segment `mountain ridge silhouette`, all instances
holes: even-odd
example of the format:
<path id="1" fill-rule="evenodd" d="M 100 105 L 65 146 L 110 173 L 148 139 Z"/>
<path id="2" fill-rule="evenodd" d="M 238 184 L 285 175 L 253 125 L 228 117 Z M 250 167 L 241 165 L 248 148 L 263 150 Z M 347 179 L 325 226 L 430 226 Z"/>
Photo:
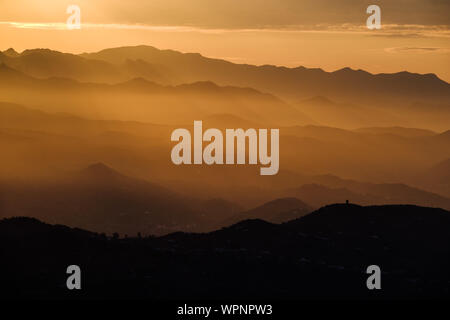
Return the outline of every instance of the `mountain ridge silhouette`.
<path id="1" fill-rule="evenodd" d="M 350 204 L 334 204 L 322 208 L 301 218 L 279 225 L 259 220 L 247 220 L 210 233 L 174 233 L 161 237 L 113 237 L 58 225 L 51 225 L 29 218 L 0 219 L 0 249 L 4 258 L 0 271 L 21 270 L 20 277 L 5 277 L 0 296 L 48 299 L 54 297 L 73 299 L 66 287 L 56 285 L 64 282 L 66 266 L 76 260 L 83 270 L 89 264 L 89 277 L 84 278 L 83 299 L 95 298 L 204 299 L 247 299 L 251 298 L 272 299 L 407 299 L 448 297 L 450 279 L 449 272 L 450 212 L 440 209 L 411 206 L 372 206 L 366 207 Z M 376 296 L 366 288 L 366 268 L 375 263 L 381 267 L 384 287 Z M 34 268 L 23 268 L 32 262 Z M 55 250 L 61 250 L 61 255 L 54 255 Z"/>
<path id="2" fill-rule="evenodd" d="M 398 102 L 396 96 L 401 97 L 402 103 L 420 101 L 449 99 L 450 95 L 450 85 L 433 74 L 427 74 L 421 75 L 405 71 L 389 74 L 373 74 L 360 70 L 353 70 L 347 67 L 333 72 L 326 72 L 320 69 L 310 69 L 303 67 L 292 68 L 271 66 L 255 66 L 243 64 L 235 64 L 224 60 L 207 58 L 195 53 L 183 53 L 172 50 L 160 50 L 150 46 L 136 46 L 105 49 L 98 52 L 76 55 L 41 49 L 27 50 L 16 57 L 9 57 L 3 54 L 2 60 L 21 68 L 21 59 L 25 59 L 28 71 L 34 70 L 34 75 L 41 77 L 59 76 L 64 75 L 86 81 L 93 80 L 111 82 L 122 82 L 138 76 L 143 76 L 139 72 L 133 76 L 128 69 L 121 66 L 128 60 L 140 60 L 141 64 L 145 62 L 156 76 L 149 79 L 161 81 L 161 74 L 167 73 L 166 79 L 172 79 L 165 84 L 180 84 L 188 82 L 211 81 L 223 86 L 230 85 L 241 87 L 251 87 L 264 92 L 268 92 L 287 99 L 299 99 L 324 94 L 331 99 L 344 102 L 354 101 L 357 96 L 359 101 L 370 96 L 375 104 L 385 101 Z M 52 66 L 50 73 L 42 68 L 52 60 L 69 60 L 78 65 L 78 68 L 60 67 Z M 33 63 L 32 58 L 38 60 L 40 67 L 30 67 Z M 411 86 L 420 90 L 410 91 Z M 63 62 L 70 66 L 71 62 Z M 94 73 L 97 68 L 98 76 Z"/>

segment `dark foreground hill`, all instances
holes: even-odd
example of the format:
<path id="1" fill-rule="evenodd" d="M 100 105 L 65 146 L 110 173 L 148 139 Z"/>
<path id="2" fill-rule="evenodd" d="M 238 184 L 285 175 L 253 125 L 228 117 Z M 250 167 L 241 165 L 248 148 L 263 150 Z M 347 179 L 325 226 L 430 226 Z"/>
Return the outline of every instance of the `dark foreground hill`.
<path id="1" fill-rule="evenodd" d="M 1 296 L 11 298 L 27 297 L 40 298 L 141 298 L 164 299 L 229 298 L 233 299 L 250 298 L 291 299 L 326 298 L 450 298 L 450 212 L 439 209 L 410 206 L 379 206 L 365 207 L 344 204 L 327 206 L 304 217 L 284 224 L 278 225 L 258 220 L 248 220 L 208 234 L 192 234 L 178 233 L 158 238 L 142 238 L 114 239 L 82 230 L 50 225 L 28 218 L 14 218 L 0 221 L 0 270 L 2 275 Z M 80 265 L 82 272 L 82 290 L 75 292 L 66 289 L 66 267 L 72 264 Z M 374 263 L 382 269 L 381 291 L 369 291 L 366 286 L 366 268 Z"/>

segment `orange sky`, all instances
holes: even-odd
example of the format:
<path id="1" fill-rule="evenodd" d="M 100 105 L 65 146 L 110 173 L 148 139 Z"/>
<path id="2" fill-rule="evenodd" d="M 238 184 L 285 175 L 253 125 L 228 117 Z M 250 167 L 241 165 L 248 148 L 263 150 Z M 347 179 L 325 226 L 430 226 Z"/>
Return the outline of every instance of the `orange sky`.
<path id="1" fill-rule="evenodd" d="M 208 1 L 204 0 L 155 0 L 151 1 L 135 0 L 124 1 L 112 0 L 78 0 L 74 1 L 58 0 L 3 0 L 0 6 L 0 51 L 12 47 L 19 51 L 29 48 L 44 47 L 62 51 L 78 53 L 118 46 L 146 44 L 163 49 L 173 49 L 185 52 L 199 52 L 206 56 L 226 59 L 237 63 L 270 64 L 292 66 L 320 67 L 328 71 L 339 69 L 347 66 L 376 73 L 406 70 L 421 73 L 435 73 L 444 80 L 450 81 L 450 37 L 448 11 L 450 4 L 437 0 L 413 0 L 383 1 L 378 1 L 382 10 L 382 29 L 372 31 L 365 28 L 367 1 L 345 0 L 340 1 L 322 0 L 272 0 L 268 1 L 250 0 L 245 1 L 227 0 Z M 66 10 L 67 4 L 79 4 L 82 14 L 82 30 L 67 30 L 65 23 L 67 17 Z"/>

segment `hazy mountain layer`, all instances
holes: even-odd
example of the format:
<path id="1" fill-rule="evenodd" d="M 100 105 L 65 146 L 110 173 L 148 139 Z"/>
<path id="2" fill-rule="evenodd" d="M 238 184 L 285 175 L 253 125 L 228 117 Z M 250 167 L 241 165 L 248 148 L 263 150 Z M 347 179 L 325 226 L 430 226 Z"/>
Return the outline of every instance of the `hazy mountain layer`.
<path id="1" fill-rule="evenodd" d="M 234 64 L 223 60 L 206 58 L 198 54 L 177 52 L 170 50 L 160 50 L 147 46 L 110 48 L 96 53 L 76 55 L 43 49 L 27 50 L 20 54 L 0 53 L 0 61 L 18 70 L 38 78 L 60 77 L 73 79 L 85 82 L 110 83 L 118 83 L 138 78 L 166 85 L 180 85 L 186 83 L 211 81 L 223 86 L 251 87 L 261 91 L 271 93 L 295 104 L 302 100 L 298 110 L 307 113 L 320 124 L 350 128 L 366 126 L 391 126 L 396 125 L 443 130 L 448 128 L 450 120 L 450 85 L 431 74 L 422 75 L 403 72 L 392 74 L 371 74 L 365 71 L 346 68 L 333 72 L 326 72 L 320 69 L 290 68 L 271 66 L 258 66 Z M 335 105 L 326 102 L 308 99 L 321 95 L 337 102 Z M 140 84 L 133 83 L 130 87 L 137 88 Z M 150 86 L 141 84 L 141 89 Z M 227 113 L 226 107 L 220 113 Z"/>

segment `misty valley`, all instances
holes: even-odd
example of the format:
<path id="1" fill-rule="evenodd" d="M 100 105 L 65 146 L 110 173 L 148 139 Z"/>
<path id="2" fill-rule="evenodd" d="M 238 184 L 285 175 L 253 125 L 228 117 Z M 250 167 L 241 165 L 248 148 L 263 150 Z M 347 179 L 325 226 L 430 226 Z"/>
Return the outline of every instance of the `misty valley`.
<path id="1" fill-rule="evenodd" d="M 140 46 L 110 49 L 90 54 L 76 55 L 41 49 L 28 50 L 20 54 L 11 49 L 0 53 L 0 136 L 3 151 L 0 171 L 1 217 L 32 216 L 53 223 L 60 223 L 106 233 L 161 235 L 176 231 L 211 231 L 252 217 L 278 223 L 303 216 L 325 205 L 348 201 L 363 205 L 409 204 L 450 209 L 450 153 L 449 112 L 450 90 L 448 84 L 434 77 L 403 73 L 386 76 L 363 74 L 348 68 L 338 73 L 322 73 L 319 80 L 310 77 L 308 69 L 250 67 L 226 62 L 226 74 L 223 62 L 197 55 L 163 51 L 152 47 Z M 134 59 L 139 59 L 141 69 L 164 68 L 178 83 L 168 84 L 150 72 L 144 76 L 135 69 L 123 68 Z M 382 100 L 366 99 L 364 92 L 376 93 Z M 404 86 L 421 89 L 403 91 Z M 274 77 L 287 79 L 273 82 Z"/>
<path id="2" fill-rule="evenodd" d="M 403 298 L 440 297 L 449 295 L 450 159 L 450 85 L 435 75 L 406 72 L 375 74 L 347 67 L 330 73 L 318 68 L 244 65 L 200 55 L 134 45 L 80 54 L 65 53 L 47 49 L 30 49 L 19 53 L 13 49 L 0 51 L 0 144 L 2 152 L 0 171 L 0 254 L 0 273 L 9 275 L 1 285 L 18 297 L 135 298 L 171 299 L 196 298 L 354 298 Z M 75 262 L 80 266 L 85 281 L 79 293 L 66 291 L 64 270 Z M 382 290 L 369 291 L 366 286 L 368 265 L 381 266 Z"/>

